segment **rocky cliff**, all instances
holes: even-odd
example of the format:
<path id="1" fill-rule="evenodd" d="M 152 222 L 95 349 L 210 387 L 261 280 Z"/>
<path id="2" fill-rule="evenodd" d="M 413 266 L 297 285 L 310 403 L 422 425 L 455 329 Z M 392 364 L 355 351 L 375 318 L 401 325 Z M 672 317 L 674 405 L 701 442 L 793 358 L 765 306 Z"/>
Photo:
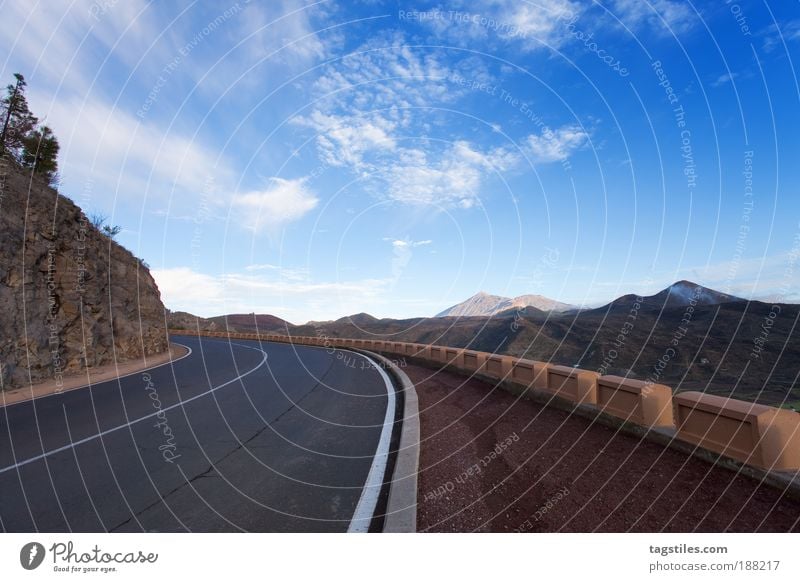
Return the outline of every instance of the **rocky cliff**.
<path id="1" fill-rule="evenodd" d="M 64 375 L 99 365 L 130 360 L 162 352 L 169 347 L 164 324 L 164 309 L 157 286 L 147 268 L 135 256 L 95 228 L 77 205 L 42 182 L 17 168 L 12 162 L 0 160 L 0 366 L 0 389 L 9 389 L 48 379 L 60 382 Z"/>

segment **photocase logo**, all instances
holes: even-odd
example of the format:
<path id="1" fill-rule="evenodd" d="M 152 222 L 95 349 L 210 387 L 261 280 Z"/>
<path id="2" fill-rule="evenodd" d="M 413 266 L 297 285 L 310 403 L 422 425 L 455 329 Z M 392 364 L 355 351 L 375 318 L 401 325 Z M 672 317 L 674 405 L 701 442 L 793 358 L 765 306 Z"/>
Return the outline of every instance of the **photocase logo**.
<path id="1" fill-rule="evenodd" d="M 45 557 L 45 549 L 43 545 L 37 542 L 30 542 L 23 546 L 20 552 L 20 562 L 23 568 L 27 570 L 33 570 L 40 566 Z"/>

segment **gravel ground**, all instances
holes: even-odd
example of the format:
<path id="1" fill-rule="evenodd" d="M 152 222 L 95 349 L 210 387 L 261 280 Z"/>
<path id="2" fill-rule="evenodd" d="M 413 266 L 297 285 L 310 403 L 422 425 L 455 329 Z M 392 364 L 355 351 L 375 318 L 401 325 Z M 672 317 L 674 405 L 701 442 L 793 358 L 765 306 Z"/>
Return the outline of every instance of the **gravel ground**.
<path id="1" fill-rule="evenodd" d="M 404 369 L 417 388 L 421 417 L 421 446 L 418 503 L 418 530 L 440 532 L 458 531 L 531 532 L 661 532 L 777 532 L 800 531 L 800 504 L 767 485 L 669 449 L 621 433 L 573 415 L 518 398 L 480 381 L 411 365 Z"/>

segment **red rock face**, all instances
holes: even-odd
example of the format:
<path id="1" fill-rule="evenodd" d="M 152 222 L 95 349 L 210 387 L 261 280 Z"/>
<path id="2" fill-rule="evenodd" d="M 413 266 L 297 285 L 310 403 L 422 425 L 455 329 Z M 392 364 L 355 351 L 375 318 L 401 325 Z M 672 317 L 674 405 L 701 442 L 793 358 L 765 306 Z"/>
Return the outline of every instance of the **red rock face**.
<path id="1" fill-rule="evenodd" d="M 2 389 L 11 389 L 36 381 L 51 379 L 92 366 L 133 359 L 165 351 L 169 345 L 164 323 L 164 309 L 158 289 L 148 269 L 135 256 L 92 226 L 78 206 L 45 184 L 5 162 L 0 169 L 0 298 L 0 348 Z"/>

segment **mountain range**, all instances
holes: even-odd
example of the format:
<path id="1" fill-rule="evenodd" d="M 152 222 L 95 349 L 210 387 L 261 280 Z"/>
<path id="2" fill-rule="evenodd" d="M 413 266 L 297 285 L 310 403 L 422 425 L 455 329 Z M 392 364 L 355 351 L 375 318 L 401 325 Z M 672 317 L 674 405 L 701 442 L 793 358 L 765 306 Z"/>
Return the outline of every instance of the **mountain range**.
<path id="1" fill-rule="evenodd" d="M 634 294 L 623 295 L 604 306 L 596 309 L 603 311 L 612 310 L 619 307 L 629 308 L 632 303 L 639 303 L 642 307 L 661 310 L 666 308 L 681 307 L 701 305 L 701 306 L 720 305 L 725 303 L 747 301 L 741 298 L 711 289 L 686 280 L 681 280 L 653 295 L 641 297 Z"/>
<path id="2" fill-rule="evenodd" d="M 601 307 L 584 309 L 540 295 L 528 294 L 510 298 L 480 291 L 471 297 L 436 314 L 435 318 L 462 317 L 488 317 L 522 313 L 554 316 L 580 312 L 609 312 L 621 309 L 629 309 L 632 304 L 638 303 L 640 308 L 661 310 L 669 308 L 687 306 L 691 304 L 708 306 L 746 300 L 702 286 L 687 280 L 681 280 L 653 295 L 641 297 L 635 294 L 626 294 Z M 232 314 L 203 318 L 186 312 L 176 311 L 168 313 L 168 321 L 171 329 L 199 329 L 209 331 L 228 329 L 232 331 L 249 332 L 283 332 L 302 327 L 324 327 L 351 324 L 357 326 L 378 324 L 382 322 L 398 321 L 390 318 L 380 319 L 363 312 L 328 321 L 309 321 L 303 325 L 296 325 L 271 314 Z"/>
<path id="3" fill-rule="evenodd" d="M 491 315 L 454 316 L 448 309 L 445 316 L 402 319 L 378 319 L 363 313 L 330 321 L 295 325 L 276 318 L 251 314 L 204 319 L 186 314 L 170 314 L 170 326 L 206 329 L 252 332 L 257 325 L 259 331 L 306 336 L 376 339 L 447 345 L 516 356 L 663 383 L 677 390 L 697 390 L 770 404 L 800 404 L 800 388 L 795 379 L 800 376 L 800 343 L 795 323 L 800 317 L 800 306 L 793 304 L 773 304 L 739 298 L 686 281 L 679 281 L 648 297 L 628 293 L 598 308 L 549 311 L 526 305 L 526 309 L 505 308 L 509 303 L 483 293 L 466 301 L 462 313 L 474 313 L 483 308 L 499 310 Z"/>
<path id="4" fill-rule="evenodd" d="M 576 309 L 575 306 L 564 303 L 539 295 L 530 294 L 518 296 L 513 298 L 489 294 L 484 292 L 480 292 L 462 302 L 452 306 L 437 314 L 436 317 L 490 316 L 511 310 L 522 310 L 531 307 L 538 310 L 548 312 L 562 312 Z"/>

